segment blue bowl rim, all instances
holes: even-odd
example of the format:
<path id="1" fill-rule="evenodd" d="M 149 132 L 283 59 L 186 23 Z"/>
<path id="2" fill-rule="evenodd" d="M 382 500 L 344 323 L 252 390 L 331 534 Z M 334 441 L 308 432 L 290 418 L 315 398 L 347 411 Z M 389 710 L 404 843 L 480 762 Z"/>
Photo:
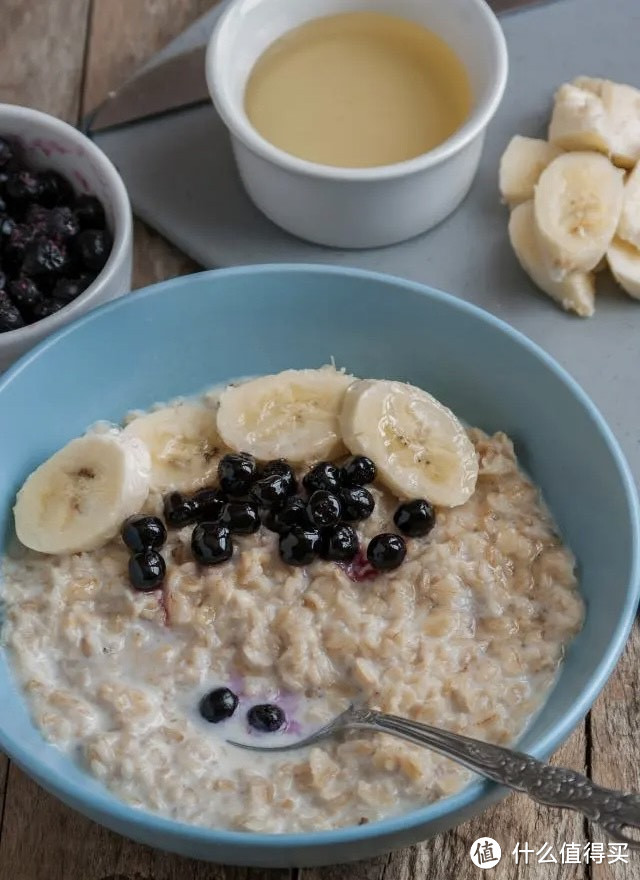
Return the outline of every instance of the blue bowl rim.
<path id="1" fill-rule="evenodd" d="M 589 709 L 609 678 L 623 650 L 634 620 L 640 594 L 640 501 L 629 466 L 616 438 L 596 406 L 570 373 L 528 337 L 491 313 L 455 296 L 423 284 L 387 274 L 353 268 L 307 263 L 273 263 L 207 270 L 153 284 L 90 311 L 48 337 L 19 359 L 0 379 L 0 393 L 23 369 L 61 339 L 98 319 L 101 314 L 127 308 L 127 302 L 152 297 L 162 292 L 210 278 L 271 274 L 306 274 L 339 275 L 386 283 L 424 296 L 472 316 L 504 333 L 544 363 L 584 406 L 604 440 L 618 470 L 626 497 L 632 533 L 631 573 L 627 596 L 620 619 L 607 649 L 584 691 L 561 718 L 528 751 L 536 758 L 546 758 L 565 740 Z M 410 831 L 466 809 L 473 809 L 473 803 L 496 792 L 498 786 L 490 782 L 474 783 L 456 794 L 403 814 L 363 825 L 313 832 L 277 834 L 225 830 L 187 824 L 119 802 L 109 791 L 88 794 L 84 786 L 49 768 L 3 730 L 0 723 L 0 748 L 43 785 L 69 803 L 81 805 L 95 814 L 105 815 L 122 825 L 156 834 L 164 832 L 167 845 L 172 838 L 206 846 L 243 847 L 253 851 L 340 845 Z"/>

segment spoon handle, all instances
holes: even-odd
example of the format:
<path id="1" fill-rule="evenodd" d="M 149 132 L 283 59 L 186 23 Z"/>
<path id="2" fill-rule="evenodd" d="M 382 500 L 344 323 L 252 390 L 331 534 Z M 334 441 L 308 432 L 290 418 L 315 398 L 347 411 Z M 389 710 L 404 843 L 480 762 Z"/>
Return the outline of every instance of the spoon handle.
<path id="1" fill-rule="evenodd" d="M 640 849 L 640 841 L 624 834 L 625 827 L 640 829 L 640 795 L 629 794 L 595 785 L 585 776 L 572 770 L 540 762 L 529 755 L 395 716 L 361 709 L 353 725 L 390 733 L 443 754 L 472 770 L 500 784 L 529 795 L 533 799 L 548 806 L 577 811 L 604 829 L 610 837 L 635 849 Z"/>

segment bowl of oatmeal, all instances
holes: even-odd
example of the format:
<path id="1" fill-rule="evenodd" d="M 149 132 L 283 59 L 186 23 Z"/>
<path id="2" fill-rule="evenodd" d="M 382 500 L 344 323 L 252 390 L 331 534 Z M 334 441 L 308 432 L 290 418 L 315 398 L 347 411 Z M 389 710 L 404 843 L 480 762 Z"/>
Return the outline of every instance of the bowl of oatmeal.
<path id="1" fill-rule="evenodd" d="M 0 384 L 0 431 L 3 623 L 0 656 L 0 746 L 42 785 L 85 814 L 134 839 L 196 857 L 231 863 L 275 866 L 319 864 L 360 858 L 425 838 L 457 824 L 504 795 L 443 758 L 387 737 L 360 732 L 298 753 L 245 757 L 227 739 L 274 744 L 309 733 L 352 700 L 542 756 L 548 755 L 583 717 L 614 666 L 631 624 L 638 596 L 638 505 L 632 479 L 615 440 L 590 401 L 567 374 L 532 343 L 485 312 L 420 285 L 359 271 L 300 266 L 267 266 L 210 272 L 165 282 L 93 313 L 52 338 L 9 371 Z"/>

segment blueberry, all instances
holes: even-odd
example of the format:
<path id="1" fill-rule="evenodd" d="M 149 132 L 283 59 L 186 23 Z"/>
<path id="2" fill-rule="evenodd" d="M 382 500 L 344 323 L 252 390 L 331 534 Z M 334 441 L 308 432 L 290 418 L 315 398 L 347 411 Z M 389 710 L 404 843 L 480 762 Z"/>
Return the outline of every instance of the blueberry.
<path id="1" fill-rule="evenodd" d="M 2 214 L 0 217 L 0 244 L 3 244 L 9 241 L 11 235 L 16 226 L 15 220 L 10 216 L 6 214 Z"/>
<path id="2" fill-rule="evenodd" d="M 263 521 L 265 526 L 270 530 L 281 534 L 286 532 L 295 526 L 308 527 L 310 524 L 307 514 L 307 504 L 305 500 L 298 496 L 292 496 L 287 499 L 282 507 L 268 510 Z"/>
<path id="3" fill-rule="evenodd" d="M 229 718 L 234 714 L 239 702 L 238 697 L 228 688 L 224 687 L 220 687 L 208 693 L 200 700 L 199 709 L 201 716 L 207 721 L 211 723 L 219 723 Z"/>
<path id="4" fill-rule="evenodd" d="M 50 298 L 48 299 L 43 299 L 32 308 L 30 312 L 30 316 L 34 321 L 38 321 L 48 317 L 56 313 L 65 307 L 68 304 L 54 298 Z"/>
<path id="5" fill-rule="evenodd" d="M 375 506 L 375 502 L 371 493 L 363 487 L 359 486 L 344 486 L 339 494 L 339 498 L 342 505 L 342 519 L 348 522 L 355 522 L 368 518 L 372 513 Z"/>
<path id="6" fill-rule="evenodd" d="M 28 206 L 23 223 L 33 230 L 34 235 L 44 235 L 48 230 L 51 216 L 51 212 L 46 208 L 41 205 L 35 203 Z"/>
<path id="7" fill-rule="evenodd" d="M 14 158 L 14 149 L 11 143 L 6 139 L 0 136 L 0 168 L 5 166 Z"/>
<path id="8" fill-rule="evenodd" d="M 364 456 L 353 456 L 344 463 L 341 471 L 343 484 L 351 486 L 362 486 L 374 481 L 378 470 L 372 460 Z"/>
<path id="9" fill-rule="evenodd" d="M 29 275 L 56 275 L 61 274 L 69 263 L 69 259 L 65 246 L 48 237 L 38 237 L 27 246 L 22 267 L 24 272 Z"/>
<path id="10" fill-rule="evenodd" d="M 289 494 L 293 495 L 296 491 L 297 487 L 297 482 L 294 470 L 290 464 L 285 459 L 276 459 L 268 462 L 260 468 L 259 474 L 259 478 L 275 475 L 279 475 L 286 479 L 289 484 Z"/>
<path id="11" fill-rule="evenodd" d="M 320 551 L 320 533 L 314 529 L 295 526 L 281 536 L 279 542 L 279 549 L 282 560 L 289 565 L 298 566 L 306 565 L 312 562 Z"/>
<path id="12" fill-rule="evenodd" d="M 3 272 L 0 266 L 0 291 L 4 291 L 7 285 L 7 278 L 5 272 Z"/>
<path id="13" fill-rule="evenodd" d="M 11 219 L 8 224 L 6 219 L 3 224 L 5 227 L 12 224 L 8 232 L 2 235 L 6 235 L 3 255 L 5 268 L 15 271 L 21 267 L 25 258 L 27 249 L 34 239 L 34 231 L 29 227 L 23 224 L 15 224 Z"/>
<path id="14" fill-rule="evenodd" d="M 261 508 L 277 507 L 283 505 L 290 495 L 290 483 L 286 476 L 277 474 L 273 474 L 255 481 L 251 489 L 251 497 Z"/>
<path id="15" fill-rule="evenodd" d="M 340 519 L 341 511 L 341 506 L 337 496 L 326 490 L 317 490 L 310 496 L 307 506 L 307 515 L 312 525 L 319 527 L 325 527 L 337 524 Z"/>
<path id="16" fill-rule="evenodd" d="M 145 592 L 154 590 L 160 587 L 165 577 L 166 567 L 163 557 L 153 549 L 147 549 L 132 556 L 128 565 L 130 583 L 137 590 Z"/>
<path id="17" fill-rule="evenodd" d="M 111 237 L 106 230 L 95 230 L 89 229 L 80 232 L 75 241 L 79 257 L 83 264 L 86 268 L 95 272 L 99 272 L 106 263 L 111 251 L 112 243 Z"/>
<path id="18" fill-rule="evenodd" d="M 39 178 L 37 174 L 31 171 L 25 169 L 21 169 L 10 172 L 5 186 L 5 192 L 14 212 L 23 215 L 31 203 L 39 201 L 41 186 Z"/>
<path id="19" fill-rule="evenodd" d="M 219 564 L 231 558 L 233 551 L 230 529 L 220 523 L 199 523 L 194 529 L 191 541 L 191 547 L 194 558 L 199 564 L 208 566 Z"/>
<path id="20" fill-rule="evenodd" d="M 357 534 L 353 527 L 343 523 L 341 523 L 323 531 L 321 539 L 320 555 L 326 560 L 342 562 L 350 562 L 356 555 L 359 548 L 359 542 Z"/>
<path id="21" fill-rule="evenodd" d="M 370 542 L 367 549 L 367 558 L 373 567 L 382 571 L 391 570 L 400 566 L 404 559 L 406 554 L 406 544 L 402 537 L 392 533 L 382 533 L 374 537 Z"/>
<path id="22" fill-rule="evenodd" d="M 196 521 L 197 515 L 197 509 L 192 500 L 188 498 L 180 492 L 174 491 L 165 496 L 163 504 L 164 508 L 164 517 L 166 522 L 170 527 L 179 528 Z"/>
<path id="23" fill-rule="evenodd" d="M 52 295 L 59 300 L 68 304 L 77 298 L 91 283 L 91 279 L 86 274 L 77 278 L 61 278 L 56 281 L 52 291 Z"/>
<path id="24" fill-rule="evenodd" d="M 247 721 L 251 727 L 262 732 L 275 732 L 282 728 L 285 723 L 286 719 L 284 711 L 276 705 L 267 703 L 268 704 L 259 704 L 251 707 L 247 714 Z"/>
<path id="25" fill-rule="evenodd" d="M 215 522 L 219 520 L 227 498 L 219 490 L 210 488 L 205 488 L 197 491 L 193 496 L 191 500 L 195 508 L 196 518 L 200 521 Z"/>
<path id="26" fill-rule="evenodd" d="M 82 228 L 87 229 L 103 229 L 106 223 L 104 210 L 100 202 L 95 196 L 83 194 L 77 197 L 74 207 L 75 214 Z"/>
<path id="27" fill-rule="evenodd" d="M 168 535 L 164 524 L 158 517 L 139 514 L 130 517 L 122 524 L 121 535 L 126 546 L 135 553 L 140 553 L 145 550 L 162 548 Z"/>
<path id="28" fill-rule="evenodd" d="M 66 206 L 59 206 L 50 211 L 47 224 L 47 228 L 51 235 L 63 241 L 75 237 L 80 231 L 80 225 L 78 219 L 72 209 Z"/>
<path id="29" fill-rule="evenodd" d="M 61 204 L 73 201 L 74 197 L 74 193 L 73 188 L 67 179 L 57 172 L 50 169 L 39 173 L 38 176 L 39 192 L 37 201 L 46 207 L 51 208 Z"/>
<path id="30" fill-rule="evenodd" d="M 400 531 L 411 537 L 419 537 L 427 535 L 433 528 L 436 521 L 434 508 L 426 499 L 415 499 L 399 506 L 394 515 L 394 522 Z"/>
<path id="31" fill-rule="evenodd" d="M 17 308 L 26 313 L 32 313 L 34 309 L 42 302 L 43 296 L 42 292 L 33 280 L 27 277 L 19 277 L 9 283 L 7 291 L 11 299 Z"/>
<path id="32" fill-rule="evenodd" d="M 233 497 L 242 497 L 248 494 L 257 470 L 256 462 L 253 456 L 247 453 L 240 452 L 227 454 L 220 461 L 218 465 L 218 474 L 220 486 L 223 492 Z"/>
<path id="33" fill-rule="evenodd" d="M 25 322 L 20 312 L 11 300 L 5 291 L 0 291 L 0 332 L 5 332 L 15 330 L 24 326 Z"/>
<path id="34" fill-rule="evenodd" d="M 231 533 L 240 534 L 251 534 L 255 532 L 259 529 L 261 523 L 258 508 L 255 504 L 241 501 L 229 502 L 224 505 L 220 519 L 221 523 L 229 528 Z"/>
<path id="35" fill-rule="evenodd" d="M 338 491 L 340 484 L 340 472 L 339 468 L 329 462 L 321 462 L 316 465 L 304 476 L 303 481 L 304 486 L 310 494 L 318 490 L 326 490 L 334 493 Z"/>

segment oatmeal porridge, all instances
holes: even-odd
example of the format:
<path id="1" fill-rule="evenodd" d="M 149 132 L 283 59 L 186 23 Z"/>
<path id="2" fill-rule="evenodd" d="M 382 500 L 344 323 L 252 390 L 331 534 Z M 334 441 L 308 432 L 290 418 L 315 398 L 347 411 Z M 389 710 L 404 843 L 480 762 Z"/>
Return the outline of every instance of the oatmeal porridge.
<path id="1" fill-rule="evenodd" d="M 274 832 L 324 829 L 382 819 L 454 793 L 470 781 L 469 772 L 443 757 L 388 736 L 359 731 L 291 754 L 248 754 L 228 743 L 229 738 L 273 746 L 311 732 L 353 701 L 488 741 L 512 744 L 547 698 L 568 641 L 580 630 L 583 613 L 571 552 L 563 545 L 537 488 L 520 469 L 509 437 L 466 428 L 427 392 L 396 382 L 357 380 L 330 367 L 264 377 L 126 417 L 124 427 L 98 425 L 55 455 L 29 478 L 18 496 L 14 515 L 21 544 L 3 562 L 4 642 L 35 721 L 46 738 L 68 752 L 124 801 L 184 821 L 212 827 Z"/>

